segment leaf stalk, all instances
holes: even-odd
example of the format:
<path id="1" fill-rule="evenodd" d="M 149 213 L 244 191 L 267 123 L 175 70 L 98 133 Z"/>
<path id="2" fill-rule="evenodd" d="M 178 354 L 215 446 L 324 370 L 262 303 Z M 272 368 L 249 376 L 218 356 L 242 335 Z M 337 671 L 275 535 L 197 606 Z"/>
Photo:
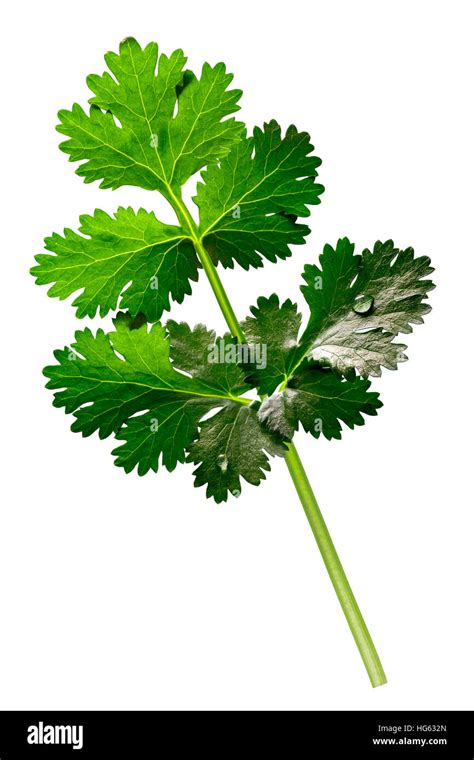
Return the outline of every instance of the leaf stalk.
<path id="1" fill-rule="evenodd" d="M 373 687 L 385 684 L 387 680 L 378 654 L 346 575 L 301 461 L 295 446 L 292 442 L 288 446 L 288 452 L 285 458 L 287 466 L 316 541 L 328 573 Z"/>

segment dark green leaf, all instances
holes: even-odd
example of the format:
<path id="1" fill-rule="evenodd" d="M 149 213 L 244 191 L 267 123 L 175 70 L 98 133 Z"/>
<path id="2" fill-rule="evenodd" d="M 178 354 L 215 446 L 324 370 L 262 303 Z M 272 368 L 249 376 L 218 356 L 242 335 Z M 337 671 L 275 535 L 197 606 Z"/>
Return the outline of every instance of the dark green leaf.
<path id="1" fill-rule="evenodd" d="M 424 315 L 432 309 L 424 300 L 434 284 L 425 278 L 433 271 L 428 257 L 424 256 L 415 258 L 413 248 L 402 250 L 395 248 L 392 241 L 375 243 L 373 252 L 366 249 L 359 255 L 354 255 L 354 245 L 346 238 L 338 241 L 336 248 L 326 245 L 318 265 L 309 265 L 305 267 L 302 291 L 311 310 L 310 320 L 301 340 L 299 356 L 307 355 L 344 373 L 354 368 L 363 376 L 380 375 L 382 367 L 396 369 L 398 363 L 407 359 L 403 352 L 406 346 L 392 342 L 397 333 L 411 333 L 413 324 L 422 324 Z"/>
<path id="2" fill-rule="evenodd" d="M 280 305 L 278 297 L 274 293 L 269 298 L 261 297 L 257 300 L 257 306 L 251 307 L 252 317 L 248 317 L 242 324 L 242 328 L 251 349 L 256 352 L 258 346 L 260 362 L 250 362 L 246 367 L 249 378 L 263 396 L 271 393 L 284 381 L 288 379 L 288 370 L 292 363 L 298 341 L 298 335 L 302 316 L 298 313 L 297 306 L 288 299 Z"/>
<path id="3" fill-rule="evenodd" d="M 217 338 L 215 332 L 208 330 L 204 325 L 198 324 L 193 330 L 185 323 L 179 323 L 168 319 L 167 328 L 170 338 L 172 358 L 175 366 L 201 380 L 214 384 L 219 383 L 218 388 L 235 396 L 248 389 L 243 373 L 237 361 L 216 361 L 214 347 L 233 342 L 228 336 L 224 338 Z M 219 360 L 219 351 L 216 356 Z"/>
<path id="4" fill-rule="evenodd" d="M 316 365 L 305 362 L 290 380 L 283 392 L 277 392 L 263 401 L 258 414 L 259 419 L 271 430 L 290 440 L 301 422 L 305 431 L 310 433 L 317 439 L 321 433 L 328 439 L 341 439 L 342 421 L 351 429 L 365 422 L 363 415 L 375 415 L 381 406 L 378 393 L 369 392 L 370 382 L 352 373 L 350 377 L 345 378 L 328 369 L 324 369 Z"/>
<path id="5" fill-rule="evenodd" d="M 267 430 L 260 424 L 254 408 L 234 405 L 225 407 L 212 417 L 202 423 L 199 439 L 189 447 L 189 461 L 199 465 L 195 471 L 195 486 L 207 485 L 206 495 L 214 498 L 217 502 L 226 501 L 228 493 L 238 497 L 241 491 L 240 477 L 257 486 L 265 477 L 265 472 L 270 470 L 268 455 L 285 456 L 286 448 L 279 435 Z"/>
<path id="6" fill-rule="evenodd" d="M 300 133 L 291 125 L 283 139 L 279 125 L 273 120 L 262 129 L 255 128 L 253 137 L 237 143 L 225 158 L 202 173 L 203 182 L 198 184 L 195 200 L 200 210 L 200 233 L 215 262 L 231 268 L 235 261 L 245 268 L 262 266 L 262 256 L 274 262 L 291 254 L 289 245 L 302 243 L 309 230 L 307 226 L 295 223 L 296 217 L 309 215 L 308 205 L 319 204 L 323 186 L 314 183 L 320 161 L 314 154 L 308 133 Z"/>

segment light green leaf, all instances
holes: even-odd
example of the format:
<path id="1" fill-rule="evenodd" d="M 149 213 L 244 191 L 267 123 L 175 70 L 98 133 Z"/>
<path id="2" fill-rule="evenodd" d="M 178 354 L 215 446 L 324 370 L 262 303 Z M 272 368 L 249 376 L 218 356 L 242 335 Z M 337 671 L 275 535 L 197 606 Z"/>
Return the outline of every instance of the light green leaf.
<path id="1" fill-rule="evenodd" d="M 130 208 L 120 208 L 113 217 L 97 209 L 93 216 L 85 215 L 80 218 L 79 234 L 67 228 L 63 236 L 55 234 L 45 240 L 46 249 L 52 253 L 36 255 L 37 265 L 31 270 L 38 284 L 55 283 L 47 293 L 52 297 L 66 298 L 76 291 L 82 290 L 72 304 L 77 307 L 77 317 L 94 317 L 98 308 L 102 317 L 115 308 L 128 309 L 133 316 L 142 312 L 150 322 L 158 321 L 163 311 L 170 309 L 170 298 L 181 303 L 185 295 L 191 293 L 190 282 L 198 279 L 198 260 L 192 243 L 185 238 L 180 228 L 162 224 L 154 215 L 141 209 L 136 213 Z"/>
<path id="2" fill-rule="evenodd" d="M 60 111 L 58 131 L 70 138 L 59 146 L 74 161 L 84 161 L 76 172 L 88 183 L 100 179 L 102 188 L 115 188 L 125 185 L 136 185 L 145 189 L 161 191 L 168 199 L 172 198 L 186 180 L 202 168 L 222 157 L 243 136 L 244 126 L 228 116 L 237 110 L 241 91 L 227 89 L 233 77 L 226 72 L 224 64 L 204 64 L 200 79 L 183 70 L 186 59 L 180 49 L 168 57 L 162 54 L 158 57 L 158 46 L 152 42 L 143 49 L 132 37 L 121 42 L 119 54 L 109 53 L 104 57 L 113 77 L 107 72 L 100 76 L 91 74 L 87 81 L 94 95 L 91 99 L 92 107 L 89 115 L 76 103 L 70 111 Z"/>
<path id="3" fill-rule="evenodd" d="M 193 408 L 197 403 L 202 405 L 203 413 L 214 407 L 236 400 L 227 387 L 222 387 L 220 365 L 215 365 L 214 377 L 208 382 L 183 374 L 170 362 L 170 346 L 167 331 L 157 322 L 148 333 L 146 325 L 132 330 L 129 317 L 120 316 L 116 321 L 116 330 L 106 334 L 100 329 L 95 336 L 89 329 L 76 332 L 76 342 L 54 354 L 59 363 L 45 368 L 44 373 L 50 379 L 46 387 L 56 390 L 54 405 L 65 409 L 76 417 L 72 429 L 86 436 L 98 431 L 101 438 L 118 432 L 124 423 L 139 412 L 155 411 L 163 421 L 160 405 L 172 403 L 181 404 L 186 413 L 190 403 Z M 159 426 L 158 437 L 166 444 L 163 430 Z M 182 453 L 187 441 L 181 440 Z"/>
<path id="4" fill-rule="evenodd" d="M 209 482 L 208 494 L 220 501 L 225 500 L 228 491 L 240 490 L 239 476 L 256 485 L 263 477 L 261 469 L 270 469 L 265 451 L 271 454 L 284 452 L 285 447 L 279 436 L 260 427 L 256 411 L 240 394 L 247 389 L 242 372 L 236 365 L 207 362 L 211 347 L 217 342 L 216 334 L 199 325 L 192 331 L 187 325 L 170 322 L 165 330 L 158 322 L 149 330 L 128 315 L 120 314 L 115 321 L 116 330 L 106 334 L 100 329 L 95 336 L 89 329 L 78 333 L 71 347 L 55 352 L 56 364 L 45 368 L 44 373 L 49 379 L 47 387 L 56 391 L 54 405 L 76 416 L 71 429 L 87 436 L 98 430 L 101 439 L 113 434 L 121 444 L 114 451 L 116 463 L 128 472 L 137 467 L 140 476 L 151 470 L 157 471 L 160 458 L 164 466 L 173 471 L 178 462 L 185 462 L 187 450 L 193 461 L 203 463 L 196 483 Z M 211 469 L 209 461 L 214 445 L 225 440 L 224 453 L 228 452 L 230 468 L 218 466 L 220 458 Z M 233 422 L 212 443 L 209 439 L 209 428 L 219 427 L 224 420 Z M 203 420 L 213 410 L 215 416 Z"/>

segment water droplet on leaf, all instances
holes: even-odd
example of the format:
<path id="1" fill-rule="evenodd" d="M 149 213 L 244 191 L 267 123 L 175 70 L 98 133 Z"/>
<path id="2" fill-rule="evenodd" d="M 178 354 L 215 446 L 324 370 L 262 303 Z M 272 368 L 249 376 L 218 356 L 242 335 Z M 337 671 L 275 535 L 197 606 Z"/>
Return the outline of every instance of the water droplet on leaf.
<path id="1" fill-rule="evenodd" d="M 234 497 L 237 498 L 241 495 L 241 491 L 237 489 L 235 489 L 231 492 Z"/>
<path id="2" fill-rule="evenodd" d="M 353 307 L 354 312 L 360 315 L 365 316 L 369 314 L 372 311 L 374 303 L 374 299 L 372 296 L 363 294 L 358 294 L 354 300 Z"/>
<path id="3" fill-rule="evenodd" d="M 228 460 L 226 455 L 224 454 L 219 454 L 217 458 L 217 465 L 220 469 L 222 472 L 226 472 L 228 467 Z"/>

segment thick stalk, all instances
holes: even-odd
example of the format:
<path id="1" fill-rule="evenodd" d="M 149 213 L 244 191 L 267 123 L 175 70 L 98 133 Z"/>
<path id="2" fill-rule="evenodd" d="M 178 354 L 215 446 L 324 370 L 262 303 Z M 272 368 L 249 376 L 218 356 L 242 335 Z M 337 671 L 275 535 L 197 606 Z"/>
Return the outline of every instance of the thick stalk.
<path id="1" fill-rule="evenodd" d="M 363 661 L 373 688 L 385 684 L 387 680 L 377 652 L 339 558 L 307 476 L 294 444 L 289 443 L 285 461 L 305 512 L 337 596 Z M 198 255 L 231 333 L 242 343 L 246 342 L 245 336 L 229 300 L 216 268 L 204 246 L 199 234 L 197 226 L 181 198 L 175 196 L 173 204 L 180 221 L 189 232 Z"/>

